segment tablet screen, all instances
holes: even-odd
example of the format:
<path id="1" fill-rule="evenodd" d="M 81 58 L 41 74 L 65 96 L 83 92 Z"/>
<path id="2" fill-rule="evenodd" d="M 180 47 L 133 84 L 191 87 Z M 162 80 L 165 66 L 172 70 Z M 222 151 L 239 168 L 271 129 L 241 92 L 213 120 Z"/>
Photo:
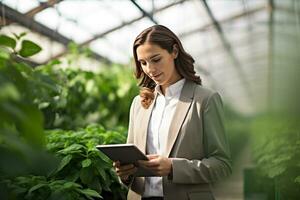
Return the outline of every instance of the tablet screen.
<path id="1" fill-rule="evenodd" d="M 155 176 L 155 174 L 150 170 L 137 165 L 139 164 L 136 162 L 139 160 L 148 160 L 147 156 L 141 151 L 133 144 L 112 144 L 110 145 L 97 145 L 96 147 L 108 157 L 113 161 L 120 161 L 121 165 L 128 164 L 134 164 L 137 168 L 138 166 L 138 171 L 133 175 L 135 176 Z"/>

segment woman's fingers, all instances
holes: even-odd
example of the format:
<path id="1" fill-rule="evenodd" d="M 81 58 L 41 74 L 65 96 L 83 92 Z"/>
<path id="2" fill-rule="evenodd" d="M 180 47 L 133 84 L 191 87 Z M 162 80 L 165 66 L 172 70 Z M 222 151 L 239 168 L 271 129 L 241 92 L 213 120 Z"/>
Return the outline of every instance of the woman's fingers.
<path id="1" fill-rule="evenodd" d="M 123 170 L 127 170 L 134 167 L 134 165 L 133 164 L 121 165 L 119 161 L 115 161 L 117 162 L 113 162 L 113 167 L 117 170 L 118 168 L 118 171 Z"/>
<path id="2" fill-rule="evenodd" d="M 117 168 L 121 171 L 125 171 L 131 169 L 135 167 L 133 164 L 129 164 L 127 165 L 123 165 L 122 167 L 122 165 Z"/>
<path id="3" fill-rule="evenodd" d="M 113 167 L 116 168 L 116 167 L 120 167 L 120 162 L 119 161 L 115 161 L 114 163 L 113 161 Z"/>
<path id="4" fill-rule="evenodd" d="M 137 170 L 137 168 L 135 167 L 127 169 L 123 170 L 125 169 L 117 171 L 117 174 L 120 176 L 128 176 L 134 174 Z"/>
<path id="5" fill-rule="evenodd" d="M 137 163 L 140 163 L 138 164 L 149 169 L 156 173 L 157 175 L 161 176 L 168 175 L 170 172 L 172 167 L 172 163 L 170 159 L 162 156 L 156 155 L 150 155 L 148 156 L 149 160 L 147 161 L 141 160 Z"/>
<path id="6" fill-rule="evenodd" d="M 160 159 L 159 161 L 160 156 L 156 154 L 149 154 L 151 155 L 147 155 L 147 156 L 149 160 L 145 161 L 142 160 L 138 163 L 146 167 L 150 168 L 154 168 L 159 166 L 160 164 Z"/>
<path id="7" fill-rule="evenodd" d="M 124 165 L 120 165 L 120 164 L 116 167 L 115 168 L 116 172 L 118 176 L 127 176 L 132 174 L 136 172 L 137 168 L 132 164 Z M 117 164 L 116 162 L 116 164 L 115 167 Z"/>
<path id="8" fill-rule="evenodd" d="M 159 163 L 158 159 L 153 159 L 149 161 L 145 161 L 143 160 L 138 161 L 139 165 L 150 168 L 159 166 L 160 163 Z"/>
<path id="9" fill-rule="evenodd" d="M 151 170 L 156 174 L 162 176 L 167 175 L 170 173 L 172 165 L 172 163 L 170 159 L 165 157 L 153 154 L 154 155 L 148 155 L 149 160 L 145 161 L 146 160 L 139 160 L 138 162 L 139 166 L 141 166 L 147 168 Z M 137 171 L 137 167 L 134 166 L 136 165 L 131 164 L 125 165 L 121 165 L 120 162 L 117 161 L 113 163 L 113 165 L 116 171 L 117 175 L 121 177 L 126 179 L 128 176 L 133 174 Z"/>
<path id="10" fill-rule="evenodd" d="M 159 155 L 155 154 L 149 154 L 151 155 L 147 155 L 148 159 L 150 160 L 155 159 L 159 157 Z"/>

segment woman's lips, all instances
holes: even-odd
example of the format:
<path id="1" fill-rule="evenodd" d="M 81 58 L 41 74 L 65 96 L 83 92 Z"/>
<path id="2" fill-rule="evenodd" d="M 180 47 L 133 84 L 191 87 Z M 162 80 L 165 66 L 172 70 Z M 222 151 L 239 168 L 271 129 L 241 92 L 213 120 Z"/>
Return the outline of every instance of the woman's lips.
<path id="1" fill-rule="evenodd" d="M 155 79 L 156 79 L 163 73 L 161 73 L 159 74 L 151 76 Z"/>

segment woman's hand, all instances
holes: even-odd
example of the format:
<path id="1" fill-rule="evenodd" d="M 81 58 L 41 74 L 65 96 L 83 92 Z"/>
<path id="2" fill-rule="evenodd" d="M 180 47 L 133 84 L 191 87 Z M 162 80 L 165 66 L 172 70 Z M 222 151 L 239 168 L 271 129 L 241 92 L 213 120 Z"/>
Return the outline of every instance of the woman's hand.
<path id="1" fill-rule="evenodd" d="M 148 155 L 146 156 L 150 159 L 147 161 L 142 160 L 138 161 L 139 165 L 140 165 L 153 171 L 154 171 L 155 174 L 159 176 L 167 176 L 171 173 L 172 169 L 172 162 L 170 158 L 168 158 L 158 155 Z"/>
<path id="2" fill-rule="evenodd" d="M 128 177 L 133 174 L 137 171 L 137 167 L 136 167 L 132 164 L 125 165 L 121 165 L 119 161 L 115 161 L 117 162 L 113 162 L 113 166 L 118 176 L 124 181 L 128 180 Z"/>

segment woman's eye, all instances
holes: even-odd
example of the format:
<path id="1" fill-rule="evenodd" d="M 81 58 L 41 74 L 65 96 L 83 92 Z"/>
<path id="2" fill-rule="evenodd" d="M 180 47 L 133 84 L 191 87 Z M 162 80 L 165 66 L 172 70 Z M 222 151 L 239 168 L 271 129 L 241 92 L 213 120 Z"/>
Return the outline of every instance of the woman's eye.
<path id="1" fill-rule="evenodd" d="M 140 62 L 141 65 L 145 66 L 147 64 L 144 62 Z"/>
<path id="2" fill-rule="evenodd" d="M 156 59 L 154 59 L 153 62 L 157 63 L 158 62 L 162 59 L 160 58 Z"/>

